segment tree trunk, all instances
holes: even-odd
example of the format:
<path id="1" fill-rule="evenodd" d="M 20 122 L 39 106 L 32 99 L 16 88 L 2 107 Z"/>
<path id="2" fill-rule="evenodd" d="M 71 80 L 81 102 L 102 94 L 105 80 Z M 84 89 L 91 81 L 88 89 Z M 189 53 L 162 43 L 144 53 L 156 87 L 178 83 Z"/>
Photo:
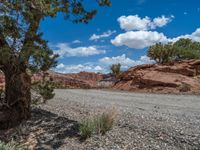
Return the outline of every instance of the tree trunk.
<path id="1" fill-rule="evenodd" d="M 31 114 L 30 109 L 31 95 L 30 91 L 31 85 L 31 80 L 29 75 L 24 71 L 14 71 L 14 69 L 10 69 L 10 68 L 7 70 L 5 70 L 5 80 L 6 84 L 5 91 L 5 103 L 1 106 L 0 107 L 0 129 L 7 129 L 18 125 L 24 120 L 26 120 L 30 118 Z"/>

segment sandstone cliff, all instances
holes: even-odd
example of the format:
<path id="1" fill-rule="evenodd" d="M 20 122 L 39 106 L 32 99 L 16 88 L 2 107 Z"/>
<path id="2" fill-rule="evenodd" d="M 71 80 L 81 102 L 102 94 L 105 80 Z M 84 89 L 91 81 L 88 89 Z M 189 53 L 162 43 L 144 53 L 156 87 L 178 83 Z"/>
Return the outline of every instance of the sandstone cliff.
<path id="1" fill-rule="evenodd" d="M 161 64 L 143 65 L 137 66 L 129 69 L 128 71 L 124 72 L 119 76 L 118 81 L 113 87 L 115 89 L 126 90 L 131 91 L 150 92 L 171 93 L 178 93 L 182 92 L 193 93 L 199 93 L 200 95 L 200 60 L 189 60 L 185 61 L 175 62 L 174 63 L 162 65 Z"/>

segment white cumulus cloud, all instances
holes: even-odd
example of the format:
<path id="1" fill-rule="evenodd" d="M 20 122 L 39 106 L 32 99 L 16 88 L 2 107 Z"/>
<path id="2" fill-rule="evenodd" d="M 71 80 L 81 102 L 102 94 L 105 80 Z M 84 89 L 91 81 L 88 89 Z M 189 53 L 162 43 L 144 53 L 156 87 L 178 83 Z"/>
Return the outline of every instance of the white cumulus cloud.
<path id="1" fill-rule="evenodd" d="M 155 62 L 151 60 L 150 59 L 150 58 L 146 56 L 141 56 L 138 60 L 134 60 L 130 58 L 129 58 L 124 54 L 122 54 L 122 55 L 114 57 L 105 57 L 98 60 L 98 62 L 93 63 L 89 62 L 91 63 L 78 64 L 76 65 L 74 64 L 66 65 L 62 63 L 58 64 L 58 65 L 55 70 L 56 72 L 65 73 L 78 73 L 83 71 L 90 72 L 96 72 L 109 73 L 110 71 L 110 67 L 113 63 L 114 64 L 120 63 L 121 65 L 122 70 L 126 70 L 130 68 L 131 67 L 142 64 L 151 64 Z"/>
<path id="2" fill-rule="evenodd" d="M 150 64 L 154 62 L 155 61 L 150 60 L 150 58 L 146 56 L 141 56 L 139 60 L 134 60 L 129 58 L 124 54 L 120 55 L 122 56 L 110 57 L 105 57 L 100 59 L 99 61 L 100 63 L 105 65 L 110 66 L 113 64 L 115 64 L 120 63 L 123 70 L 125 70 L 131 67 L 142 64 Z"/>
<path id="3" fill-rule="evenodd" d="M 192 41 L 200 42 L 200 28 L 197 28 L 193 33 L 179 36 L 175 38 L 169 38 L 168 41 L 171 42 L 175 42 L 181 38 L 188 38 L 194 40 Z"/>
<path id="4" fill-rule="evenodd" d="M 130 47 L 128 48 L 142 49 L 146 47 L 148 47 L 156 43 L 161 42 L 167 42 L 167 38 L 163 33 L 159 33 L 155 31 L 128 31 L 128 32 L 120 34 L 116 37 L 114 38 L 116 39 L 111 40 L 111 43 L 116 46 L 122 46 L 124 45 Z"/>
<path id="5" fill-rule="evenodd" d="M 150 46 L 160 42 L 161 43 L 174 42 L 180 39 L 181 38 L 188 38 L 193 40 L 194 41 L 200 42 L 200 28 L 197 28 L 196 31 L 190 34 L 181 35 L 177 37 L 171 38 L 168 37 L 163 34 L 156 31 L 149 31 L 149 29 L 154 29 L 157 27 L 162 27 L 164 26 L 171 21 L 174 17 L 174 16 L 167 17 L 163 16 L 155 18 L 152 21 L 149 17 L 141 18 L 137 15 L 133 16 L 123 16 L 118 19 L 121 28 L 126 30 L 126 32 L 118 35 L 113 39 L 111 41 L 112 44 L 116 46 L 126 46 L 130 48 L 139 49 L 143 49 Z"/>
<path id="6" fill-rule="evenodd" d="M 151 29 L 155 29 L 157 27 L 162 27 L 166 25 L 170 22 L 171 22 L 174 17 L 173 15 L 169 17 L 165 17 L 163 14 L 163 16 L 155 18 L 154 18 L 152 23 L 151 24 Z"/>
<path id="7" fill-rule="evenodd" d="M 167 17 L 163 15 L 163 16 L 155 18 L 153 20 L 149 17 L 145 16 L 147 17 L 142 18 L 137 15 L 131 15 L 127 16 L 122 16 L 118 18 L 118 21 L 120 25 L 121 29 L 123 29 L 127 31 L 136 30 L 147 30 L 154 29 L 158 27 L 162 27 L 166 25 L 170 22 L 171 22 L 174 17 L 174 16 Z"/>
<path id="8" fill-rule="evenodd" d="M 62 63 L 58 64 L 56 67 L 57 69 L 61 69 L 65 67 L 66 66 Z"/>
<path id="9" fill-rule="evenodd" d="M 106 50 L 100 49 L 100 47 L 96 46 L 80 47 L 77 47 L 73 48 L 68 45 L 69 44 L 64 43 L 60 43 L 55 46 L 57 50 L 54 51 L 55 53 L 60 55 L 60 57 L 65 57 L 63 56 L 70 57 L 75 57 L 75 56 L 79 57 L 83 57 L 95 55 L 102 54 L 106 53 Z"/>
<path id="10" fill-rule="evenodd" d="M 97 66 L 86 64 L 70 65 L 59 64 L 56 68 L 56 71 L 62 73 L 77 73 L 85 71 L 88 72 L 100 72 L 104 69 L 102 67 L 97 65 Z"/>
<path id="11" fill-rule="evenodd" d="M 108 31 L 101 34 L 102 35 L 93 34 L 90 38 L 89 40 L 94 41 L 96 41 L 103 38 L 109 37 L 115 33 L 116 33 L 115 29 L 114 31 L 108 30 Z"/>

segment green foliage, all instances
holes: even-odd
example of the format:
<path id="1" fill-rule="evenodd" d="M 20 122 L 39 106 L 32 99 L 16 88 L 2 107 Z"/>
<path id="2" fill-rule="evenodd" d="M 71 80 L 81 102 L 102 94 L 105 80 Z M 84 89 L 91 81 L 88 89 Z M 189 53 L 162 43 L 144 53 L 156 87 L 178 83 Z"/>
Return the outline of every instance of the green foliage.
<path id="1" fill-rule="evenodd" d="M 80 129 L 80 134 L 82 139 L 85 139 L 91 137 L 95 130 L 95 126 L 93 120 L 87 119 L 88 120 L 84 120 L 81 124 Z"/>
<path id="2" fill-rule="evenodd" d="M 0 141 L 0 150 L 28 150 L 28 148 L 27 148 L 23 145 L 16 142 L 12 140 L 12 141 L 6 144 L 5 143 Z"/>
<path id="3" fill-rule="evenodd" d="M 158 63 L 164 64 L 162 63 L 168 63 L 177 60 L 194 59 L 200 59 L 200 43 L 198 42 L 193 42 L 192 40 L 188 39 L 179 39 L 178 41 L 174 43 L 170 43 L 164 44 L 158 43 L 154 45 L 149 47 L 147 55 L 149 57 L 153 60 L 154 60 Z"/>
<path id="4" fill-rule="evenodd" d="M 174 49 L 176 49 L 177 53 L 178 60 L 179 59 L 200 59 L 200 43 L 198 42 L 194 42 L 190 39 L 182 39 L 178 40 L 178 41 L 174 43 Z"/>
<path id="5" fill-rule="evenodd" d="M 32 88 L 32 89 L 42 96 L 44 104 L 47 100 L 48 100 L 53 98 L 55 94 L 54 93 L 55 84 L 51 78 L 45 77 L 44 77 L 42 81 L 40 81 L 33 83 Z"/>
<path id="6" fill-rule="evenodd" d="M 94 17 L 97 12 L 95 9 L 86 10 L 86 7 L 84 6 L 85 2 L 84 0 L 33 0 L 35 1 L 27 0 L 16 0 L 12 1 L 8 0 L 1 0 L 0 3 L 0 68 L 4 73 L 14 71 L 18 73 L 19 72 L 30 70 L 33 72 L 45 71 L 52 67 L 55 67 L 57 63 L 56 58 L 57 60 L 58 55 L 54 54 L 52 50 L 48 46 L 47 41 L 42 39 L 42 33 L 38 31 L 40 23 L 44 18 L 49 17 L 56 17 L 58 13 L 64 14 L 65 18 L 75 23 L 87 23 Z M 93 0 L 94 4 L 96 2 L 101 6 L 110 6 L 111 4 L 110 0 Z"/>
<path id="7" fill-rule="evenodd" d="M 29 96 L 26 95 L 31 91 L 30 83 L 30 79 L 29 75 L 33 73 L 42 71 L 46 71 L 53 67 L 55 67 L 57 63 L 57 59 L 58 55 L 54 54 L 52 50 L 48 46 L 48 42 L 44 40 L 41 32 L 39 32 L 39 29 L 41 21 L 48 17 L 56 17 L 58 13 L 62 13 L 65 17 L 67 19 L 75 23 L 84 23 L 86 24 L 96 15 L 97 11 L 96 9 L 85 9 L 88 8 L 84 4 L 89 3 L 85 0 L 0 0 L 0 70 L 4 72 L 5 75 L 8 80 L 6 80 L 6 96 L 8 96 L 5 100 L 7 101 L 8 107 L 5 108 L 12 108 L 17 107 L 16 109 L 18 114 L 16 118 L 9 119 L 9 123 L 5 122 L 6 126 L 11 126 L 10 123 L 14 125 L 16 122 L 20 122 L 24 119 L 27 119 L 30 115 L 28 110 L 30 103 Z M 43 96 L 45 101 L 53 97 L 53 84 L 48 81 L 43 81 L 38 84 L 39 93 Z M 90 0 L 90 2 L 98 3 L 101 6 L 111 6 L 110 0 Z M 12 77 L 17 77 L 15 83 L 11 82 Z M 2 110 L 8 114 L 7 112 L 12 110 L 9 109 L 8 111 Z M 14 104 L 20 104 L 18 105 L 13 105 L 13 101 L 15 101 Z M 22 87 L 20 88 L 14 88 L 16 87 Z M 12 96 L 18 96 L 15 98 Z M 27 113 L 21 113 L 25 111 Z M 9 94 L 13 94 L 9 96 Z M 14 106 L 10 106 L 11 104 Z"/>
<path id="8" fill-rule="evenodd" d="M 117 64 L 113 64 L 110 68 L 112 72 L 115 76 L 119 75 L 121 68 L 121 64 L 119 63 Z"/>
<path id="9" fill-rule="evenodd" d="M 95 117 L 91 119 L 87 119 L 82 122 L 80 128 L 80 133 L 82 138 L 85 139 L 90 137 L 95 133 L 104 135 L 107 131 L 111 130 L 113 126 L 115 118 L 116 115 L 115 115 L 114 111 L 109 111 L 111 112 L 104 113 Z"/>
<path id="10" fill-rule="evenodd" d="M 48 100 L 53 98 L 55 94 L 53 93 L 54 89 L 54 83 L 50 81 L 43 81 L 45 82 L 40 82 L 38 85 L 38 89 L 39 93 L 43 98 L 45 102 Z"/>
<path id="11" fill-rule="evenodd" d="M 150 46 L 150 48 L 148 50 L 147 56 L 154 60 L 158 63 L 166 63 L 174 60 L 175 59 L 176 51 L 173 47 L 173 44 L 172 43 L 164 44 L 158 43 L 152 46 Z"/>

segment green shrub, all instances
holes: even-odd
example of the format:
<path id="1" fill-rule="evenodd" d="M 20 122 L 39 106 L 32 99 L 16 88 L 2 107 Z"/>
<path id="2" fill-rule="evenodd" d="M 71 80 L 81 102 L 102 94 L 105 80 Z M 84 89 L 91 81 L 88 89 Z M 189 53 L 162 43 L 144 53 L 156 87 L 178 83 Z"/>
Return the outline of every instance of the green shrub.
<path id="1" fill-rule="evenodd" d="M 180 39 L 174 43 L 173 48 L 174 46 L 174 50 L 175 48 L 177 52 L 177 58 L 180 59 L 200 59 L 200 43 L 198 42 L 194 42 L 190 39 L 182 39 L 184 38 Z"/>
<path id="2" fill-rule="evenodd" d="M 87 119 L 88 120 L 84 120 L 81 124 L 80 129 L 80 134 L 82 139 L 85 139 L 91 137 L 95 130 L 95 128 L 93 120 Z"/>
<path id="3" fill-rule="evenodd" d="M 23 145 L 16 142 L 12 140 L 12 141 L 6 144 L 6 143 L 0 141 L 0 150 L 28 150 L 28 148 Z"/>
<path id="4" fill-rule="evenodd" d="M 147 56 L 158 63 L 164 64 L 162 63 L 168 63 L 177 60 L 197 59 L 200 59 L 200 42 L 194 42 L 190 39 L 183 39 L 183 38 L 173 43 L 161 44 L 163 43 L 158 43 L 154 45 L 149 47 L 147 54 Z"/>
<path id="5" fill-rule="evenodd" d="M 111 130 L 113 126 L 115 117 L 116 116 L 114 112 L 115 111 L 109 111 L 111 112 L 101 114 L 101 115 L 96 116 L 93 118 L 84 120 L 81 124 L 80 129 L 80 134 L 82 139 L 84 139 L 88 138 L 92 136 L 92 134 L 97 133 L 95 134 L 100 134 L 104 135 L 107 131 Z"/>
<path id="6" fill-rule="evenodd" d="M 149 50 L 148 48 L 147 56 L 150 57 L 150 58 L 158 63 L 162 63 L 161 64 L 170 62 L 174 60 L 176 55 L 176 50 L 174 48 L 172 43 L 165 44 L 159 43 L 156 44 L 152 46 L 150 46 Z"/>

